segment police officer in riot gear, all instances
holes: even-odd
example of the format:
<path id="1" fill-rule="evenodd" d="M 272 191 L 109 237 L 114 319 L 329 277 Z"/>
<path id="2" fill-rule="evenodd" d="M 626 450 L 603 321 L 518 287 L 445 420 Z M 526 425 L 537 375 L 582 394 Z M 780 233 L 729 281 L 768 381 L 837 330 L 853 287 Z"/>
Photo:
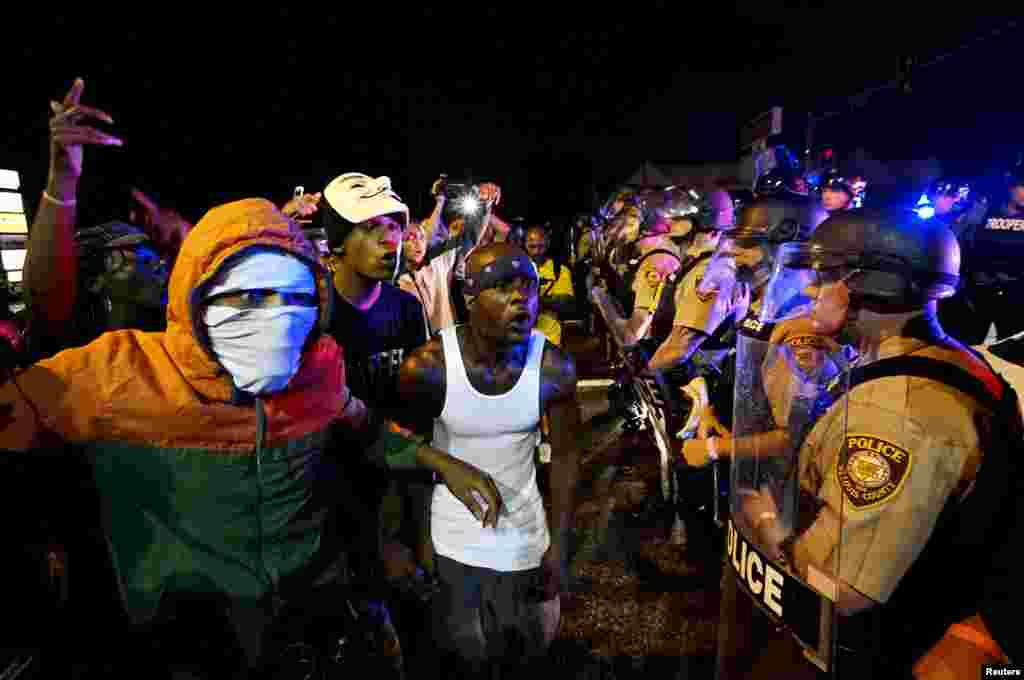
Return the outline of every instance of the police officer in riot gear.
<path id="1" fill-rule="evenodd" d="M 757 315 L 780 248 L 784 243 L 807 240 L 827 214 L 817 200 L 791 194 L 760 198 L 742 209 L 733 226 L 725 232 L 714 256 L 706 264 L 693 288 L 684 285 L 678 303 L 673 333 L 652 359 L 651 366 L 677 365 L 694 357 L 695 381 L 705 380 L 709 390 L 710 409 L 700 415 L 706 421 L 702 427 L 728 434 L 715 415 L 720 413 L 727 424 L 731 421 L 733 391 L 729 351 L 735 342 L 734 327 Z M 704 531 L 687 531 L 688 537 L 705 546 L 718 534 L 711 529 L 714 493 L 713 471 L 705 466 L 718 449 L 727 449 L 728 445 L 715 438 L 692 439 L 692 418 L 684 433 L 683 462 L 688 463 L 678 469 L 680 514 L 689 525 L 703 526 Z"/>
<path id="2" fill-rule="evenodd" d="M 941 302 L 939 306 L 940 322 L 945 329 L 968 344 L 975 345 L 982 342 L 990 324 L 980 317 L 975 291 L 971 285 L 971 246 L 977 225 L 984 221 L 987 203 L 984 197 L 973 196 L 970 182 L 955 178 L 942 178 L 932 183 L 926 194 L 935 214 L 929 219 L 947 226 L 958 237 L 961 253 L 961 282 L 956 295 Z"/>
<path id="3" fill-rule="evenodd" d="M 962 252 L 962 284 L 957 296 L 940 306 L 941 319 L 945 327 L 969 344 L 976 345 L 984 341 L 994 324 L 997 338 L 1005 338 L 1024 329 L 1024 324 L 1015 310 L 1015 303 L 1024 291 L 1024 277 L 1020 273 L 1024 249 L 1024 177 L 1011 177 L 1007 184 L 1007 201 L 995 206 L 985 215 L 988 205 L 984 199 L 969 200 L 969 184 L 941 182 L 935 200 L 936 218 L 944 220 L 958 235 Z"/>
<path id="4" fill-rule="evenodd" d="M 756 197 L 774 196 L 787 194 L 806 195 L 806 186 L 799 174 L 793 170 L 786 168 L 775 168 L 761 175 L 755 184 L 754 193 Z"/>
<path id="5" fill-rule="evenodd" d="M 781 243 L 808 238 L 815 228 L 827 215 L 817 202 L 806 197 L 784 194 L 759 199 L 741 210 L 738 220 L 727 219 L 710 223 L 724 234 L 714 255 L 691 272 L 678 289 L 673 334 L 661 346 L 651 361 L 651 369 L 663 369 L 685 362 L 707 337 L 714 335 L 726 318 L 720 313 L 730 304 L 719 298 L 731 296 L 753 298 L 755 307 L 772 270 L 775 252 Z M 741 321 L 747 311 L 744 307 L 734 321 Z M 737 285 L 747 290 L 737 291 Z"/>
<path id="6" fill-rule="evenodd" d="M 659 194 L 638 205 L 627 205 L 620 215 L 622 222 L 614 236 L 617 245 L 610 254 L 611 264 L 616 271 L 610 295 L 600 288 L 591 288 L 590 296 L 620 348 L 632 346 L 647 336 L 657 304 L 661 285 L 681 267 L 681 257 L 671 237 L 679 222 L 687 220 L 685 216 L 676 214 L 670 206 L 675 198 L 664 199 Z"/>
<path id="7" fill-rule="evenodd" d="M 744 325 L 738 345 L 727 559 L 734 573 L 724 581 L 718 678 L 814 677 L 823 671 L 831 677 L 908 677 L 913 661 L 977 600 L 982 579 L 976 555 L 999 536 L 999 500 L 1008 496 L 1007 456 L 976 424 L 992 416 L 1001 397 L 1011 393 L 986 364 L 939 326 L 936 301 L 953 295 L 959 275 L 959 248 L 952 232 L 939 223 L 921 224 L 905 216 L 852 210 L 823 222 L 808 243 L 783 245 L 756 324 Z M 857 348 L 852 364 L 843 344 Z M 820 339 L 813 342 L 786 342 L 800 336 Z"/>
<path id="8" fill-rule="evenodd" d="M 934 209 L 934 219 L 951 229 L 958 238 L 963 237 L 968 230 L 982 221 L 988 208 L 986 198 L 974 195 L 971 184 L 965 180 L 943 178 L 933 183 L 928 192 L 928 197 Z"/>
<path id="9" fill-rule="evenodd" d="M 851 209 L 853 208 L 855 195 L 853 186 L 851 181 L 836 172 L 825 175 L 820 184 L 821 199 L 824 208 L 831 214 Z"/>

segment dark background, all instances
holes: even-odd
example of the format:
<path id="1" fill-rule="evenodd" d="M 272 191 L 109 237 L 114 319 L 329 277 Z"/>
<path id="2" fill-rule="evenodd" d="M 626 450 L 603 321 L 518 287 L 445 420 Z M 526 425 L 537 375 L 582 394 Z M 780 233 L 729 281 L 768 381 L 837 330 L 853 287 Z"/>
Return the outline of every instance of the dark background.
<path id="1" fill-rule="evenodd" d="M 985 38 L 986 32 L 1009 23 L 1006 17 L 965 17 L 962 7 L 855 5 L 823 10 L 820 3 L 717 5 L 717 14 L 676 3 L 564 4 L 503 3 L 500 8 L 447 3 L 443 10 L 382 3 L 324 10 L 249 7 L 246 12 L 155 7 L 145 12 L 105 7 L 25 19 L 2 42 L 5 87 L 0 108 L 0 166 L 20 170 L 30 212 L 45 181 L 47 100 L 62 98 L 75 75 L 87 80 L 83 102 L 108 110 L 126 147 L 88 150 L 80 196 L 83 223 L 123 214 L 129 204 L 127 185 L 138 185 L 193 220 L 218 203 L 255 194 L 283 203 L 297 183 L 313 192 L 346 170 L 388 175 L 417 216 L 427 214 L 429 183 L 441 172 L 499 181 L 504 190 L 503 215 L 544 219 L 584 210 L 644 161 L 675 163 L 734 159 L 738 153 L 738 125 L 774 104 L 785 106 L 786 140 L 802 146 L 805 110 L 852 112 L 819 125 L 818 139 L 841 150 L 865 146 L 884 159 L 936 155 L 957 169 L 1000 167 L 1015 160 L 1021 144 L 1018 68 L 1021 30 Z M 914 76 L 912 94 L 886 90 L 851 108 L 849 96 L 900 77 L 901 55 L 914 55 L 919 63 L 952 51 L 948 59 Z"/>

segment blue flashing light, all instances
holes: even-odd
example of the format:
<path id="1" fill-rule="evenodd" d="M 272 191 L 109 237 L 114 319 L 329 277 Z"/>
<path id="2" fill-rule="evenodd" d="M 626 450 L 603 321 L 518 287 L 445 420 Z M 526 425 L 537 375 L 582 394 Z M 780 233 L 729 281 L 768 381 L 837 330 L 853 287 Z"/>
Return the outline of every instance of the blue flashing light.
<path id="1" fill-rule="evenodd" d="M 917 208 L 916 212 L 919 217 L 926 220 L 931 218 L 934 216 L 935 212 L 934 208 L 929 205 L 925 205 Z"/>

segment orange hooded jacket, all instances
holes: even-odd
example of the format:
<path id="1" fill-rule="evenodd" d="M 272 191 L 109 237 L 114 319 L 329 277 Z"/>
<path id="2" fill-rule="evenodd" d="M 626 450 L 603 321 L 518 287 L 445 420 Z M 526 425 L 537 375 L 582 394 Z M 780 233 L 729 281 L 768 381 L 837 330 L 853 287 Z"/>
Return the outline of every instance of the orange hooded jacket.
<path id="1" fill-rule="evenodd" d="M 0 428 L 0 448 L 12 452 L 68 444 L 91 462 L 104 504 L 105 529 L 126 610 L 137 623 L 152 617 L 165 591 L 220 592 L 239 598 L 258 598 L 308 569 L 318 550 L 329 500 L 317 496 L 333 462 L 324 452 L 329 426 L 341 417 L 345 381 L 341 347 L 321 331 L 328 323 L 332 288 L 303 232 L 268 201 L 249 198 L 212 209 L 195 227 L 184 242 L 170 279 L 167 332 L 149 333 L 127 330 L 107 333 L 85 347 L 67 350 L 26 370 L 0 388 L 0 412 L 8 411 Z M 245 401 L 211 350 L 199 315 L 203 292 L 219 270 L 255 247 L 278 249 L 301 259 L 314 272 L 320 297 L 319 326 L 310 335 L 299 369 L 284 392 Z M 407 459 L 418 443 L 385 431 L 386 448 Z"/>

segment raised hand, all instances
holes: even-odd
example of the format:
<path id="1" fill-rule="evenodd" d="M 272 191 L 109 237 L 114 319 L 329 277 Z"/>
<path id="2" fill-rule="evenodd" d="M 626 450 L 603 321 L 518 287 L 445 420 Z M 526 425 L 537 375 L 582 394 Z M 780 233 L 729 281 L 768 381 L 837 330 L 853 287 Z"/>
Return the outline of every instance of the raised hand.
<path id="1" fill-rule="evenodd" d="M 77 181 L 81 175 L 83 162 L 83 147 L 87 145 L 110 146 L 123 146 L 123 140 L 84 124 L 89 121 L 99 121 L 113 125 L 112 117 L 99 109 L 87 106 L 80 103 L 85 84 L 83 79 L 77 78 L 62 102 L 51 101 L 50 106 L 53 116 L 49 121 L 50 139 L 50 180 L 66 180 Z"/>
<path id="2" fill-rule="evenodd" d="M 499 186 L 493 183 L 485 183 L 480 185 L 479 189 L 481 202 L 492 208 L 500 205 L 501 197 L 501 190 Z"/>
<path id="3" fill-rule="evenodd" d="M 133 188 L 131 194 L 144 210 L 146 215 L 143 226 L 147 230 L 159 249 L 169 253 L 176 253 L 193 225 L 186 220 L 174 210 L 161 207 L 152 199 L 140 190 Z"/>

